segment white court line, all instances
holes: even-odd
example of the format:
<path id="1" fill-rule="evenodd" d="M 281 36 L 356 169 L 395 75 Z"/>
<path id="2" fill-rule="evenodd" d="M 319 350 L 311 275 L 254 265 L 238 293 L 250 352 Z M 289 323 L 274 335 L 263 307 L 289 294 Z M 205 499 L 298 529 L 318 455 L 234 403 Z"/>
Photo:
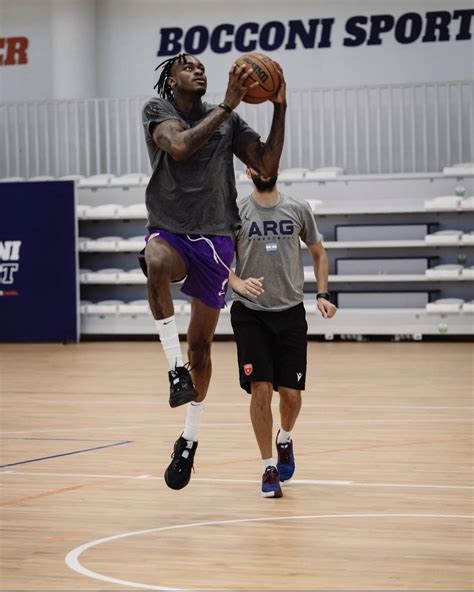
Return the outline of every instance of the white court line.
<path id="1" fill-rule="evenodd" d="M 405 484 L 401 483 L 380 483 L 358 482 L 351 480 L 322 480 L 300 479 L 293 479 L 291 482 L 285 483 L 285 487 L 296 485 L 317 485 L 340 486 L 369 487 L 415 488 L 450 489 L 473 490 L 474 486 L 462 485 Z M 33 472 L 10 470 L 0 471 L 0 476 L 38 476 L 74 478 L 122 479 L 125 480 L 163 480 L 162 476 L 144 475 L 137 475 L 139 476 L 128 475 L 94 474 L 50 472 Z M 246 484 L 251 483 L 260 483 L 260 479 L 239 479 L 217 478 L 203 478 L 193 476 L 192 482 L 202 482 L 231 483 L 233 484 L 238 483 Z"/>
<path id="2" fill-rule="evenodd" d="M 473 419 L 467 418 L 431 418 L 409 419 L 404 418 L 394 419 L 362 419 L 332 420 L 298 421 L 298 425 L 308 425 L 357 424 L 370 423 L 374 424 L 393 423 L 433 423 L 446 422 L 471 423 Z M 15 431 L 4 431 L 0 433 L 4 435 L 17 434 L 42 433 L 71 432 L 117 430 L 152 428 L 182 428 L 182 423 L 176 424 L 145 423 L 143 424 L 124 426 L 118 426 L 78 428 L 69 427 L 50 429 L 34 429 Z M 214 428 L 242 426 L 249 426 L 249 421 L 242 422 L 215 422 L 209 423 L 203 422 L 202 426 L 208 428 Z"/>
<path id="3" fill-rule="evenodd" d="M 69 552 L 65 559 L 66 565 L 71 569 L 87 577 L 111 583 L 137 588 L 152 590 L 184 590 L 180 588 L 174 588 L 136 582 L 114 578 L 85 568 L 79 561 L 80 555 L 85 551 L 102 544 L 121 539 L 153 533 L 198 527 L 235 524 L 284 521 L 285 520 L 307 520 L 367 518 L 376 518 L 380 519 L 393 518 L 415 518 L 460 519 L 465 520 L 474 519 L 473 515 L 440 514 L 381 513 L 377 514 L 340 514 L 318 515 L 284 516 L 257 518 L 247 518 L 201 522 L 175 525 L 129 532 L 94 540 L 79 546 Z"/>
<path id="4" fill-rule="evenodd" d="M 372 408 L 377 409 L 442 410 L 474 410 L 474 406 L 424 406 L 402 405 L 353 405 L 314 403 L 303 401 L 303 407 L 314 408 L 359 409 L 365 409 Z M 59 404 L 64 405 L 65 401 L 69 405 L 85 405 L 83 406 L 96 405 L 159 405 L 169 406 L 168 400 L 128 400 L 122 401 L 116 398 L 100 400 L 81 401 L 76 399 L 69 401 L 70 395 L 65 394 L 63 399 L 54 400 L 50 399 L 35 400 L 35 405 L 46 405 Z M 243 403 L 239 402 L 231 403 L 213 402 L 210 395 L 211 401 L 206 402 L 206 408 L 219 407 L 227 407 L 231 408 L 238 407 L 249 407 L 249 402 Z M 277 397 L 273 404 L 278 405 Z M 45 397 L 49 395 L 46 393 L 40 396 Z M 81 396 L 94 396 L 89 394 Z"/>

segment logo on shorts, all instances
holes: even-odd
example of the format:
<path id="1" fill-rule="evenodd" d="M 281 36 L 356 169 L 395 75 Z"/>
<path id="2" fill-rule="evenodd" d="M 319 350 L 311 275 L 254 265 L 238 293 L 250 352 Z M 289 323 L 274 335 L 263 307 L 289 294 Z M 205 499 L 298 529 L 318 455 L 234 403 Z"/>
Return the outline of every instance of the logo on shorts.
<path id="1" fill-rule="evenodd" d="M 244 364 L 243 366 L 243 370 L 245 375 L 248 376 L 253 372 L 253 365 L 251 364 Z"/>
<path id="2" fill-rule="evenodd" d="M 296 373 L 297 379 L 298 383 L 301 379 L 303 375 L 303 374 L 299 372 Z"/>
<path id="3" fill-rule="evenodd" d="M 221 286 L 221 289 L 218 294 L 218 296 L 225 296 L 226 292 L 226 286 L 228 282 L 228 278 L 224 279 Z"/>

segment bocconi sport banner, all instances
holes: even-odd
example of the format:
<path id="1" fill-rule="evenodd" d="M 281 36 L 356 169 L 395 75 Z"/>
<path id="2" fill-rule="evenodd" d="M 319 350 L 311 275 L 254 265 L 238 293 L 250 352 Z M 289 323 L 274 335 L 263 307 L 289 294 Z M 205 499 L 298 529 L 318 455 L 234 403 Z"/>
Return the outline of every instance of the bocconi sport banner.
<path id="1" fill-rule="evenodd" d="M 234 51 L 245 53 L 259 50 L 269 52 L 281 49 L 287 50 L 302 49 L 324 49 L 337 45 L 350 47 L 383 45 L 384 41 L 390 37 L 400 44 L 405 45 L 415 43 L 442 43 L 448 41 L 463 41 L 471 39 L 471 25 L 474 9 L 433 10 L 425 13 L 409 12 L 396 16 L 390 14 L 356 15 L 350 17 L 344 22 L 343 35 L 336 38 L 334 33 L 336 18 L 311 18 L 304 20 L 289 20 L 285 22 L 276 20 L 260 23 L 249 21 L 241 24 L 223 23 L 211 28 L 204 25 L 194 25 L 187 29 L 176 26 L 170 27 L 162 27 L 159 32 L 158 56 L 173 56 L 182 52 L 198 55 L 209 49 L 214 53 L 222 54 Z"/>

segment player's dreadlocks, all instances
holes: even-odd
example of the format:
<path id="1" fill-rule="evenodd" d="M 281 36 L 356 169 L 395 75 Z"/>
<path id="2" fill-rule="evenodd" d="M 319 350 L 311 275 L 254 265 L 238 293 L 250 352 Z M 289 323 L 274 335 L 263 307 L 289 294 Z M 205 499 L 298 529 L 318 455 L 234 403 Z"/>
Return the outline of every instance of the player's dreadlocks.
<path id="1" fill-rule="evenodd" d="M 172 67 L 175 62 L 186 63 L 186 56 L 190 54 L 182 53 L 174 57 L 168 59 L 159 64 L 155 69 L 155 71 L 162 67 L 162 71 L 158 80 L 154 87 L 154 90 L 156 87 L 158 95 L 165 99 L 172 100 L 173 98 L 173 92 L 166 80 L 170 76 Z"/>

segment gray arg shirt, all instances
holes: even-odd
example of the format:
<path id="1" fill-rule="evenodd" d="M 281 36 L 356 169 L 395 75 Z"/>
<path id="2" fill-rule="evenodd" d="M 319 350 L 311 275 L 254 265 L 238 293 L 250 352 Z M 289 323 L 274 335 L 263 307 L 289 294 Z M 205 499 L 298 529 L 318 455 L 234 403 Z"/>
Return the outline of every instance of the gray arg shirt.
<path id="1" fill-rule="evenodd" d="M 263 285 L 265 293 L 254 300 L 247 299 L 234 292 L 234 299 L 255 310 L 280 311 L 294 306 L 303 301 L 304 271 L 300 239 L 308 245 L 320 242 L 321 238 L 310 206 L 307 201 L 302 201 L 280 194 L 278 204 L 270 208 L 259 206 L 250 195 L 237 201 L 242 221 L 242 227 L 234 233 L 236 256 L 236 275 L 243 279 L 250 277 L 258 278 L 264 276 Z"/>
<path id="2" fill-rule="evenodd" d="M 233 163 L 233 155 L 239 156 L 246 144 L 259 140 L 260 136 L 235 112 L 225 119 L 204 146 L 187 159 L 178 162 L 156 145 L 150 132 L 153 123 L 158 124 L 168 120 L 177 120 L 183 123 L 186 129 L 192 127 L 201 121 L 215 106 L 203 102 L 203 112 L 196 118 L 178 111 L 170 101 L 160 98 L 152 98 L 143 107 L 142 120 L 149 157 L 153 172 L 146 190 L 146 203 L 148 215 L 148 228 L 158 227 L 176 233 L 187 234 L 231 235 L 233 230 L 240 222 L 236 200 L 237 196 Z"/>

